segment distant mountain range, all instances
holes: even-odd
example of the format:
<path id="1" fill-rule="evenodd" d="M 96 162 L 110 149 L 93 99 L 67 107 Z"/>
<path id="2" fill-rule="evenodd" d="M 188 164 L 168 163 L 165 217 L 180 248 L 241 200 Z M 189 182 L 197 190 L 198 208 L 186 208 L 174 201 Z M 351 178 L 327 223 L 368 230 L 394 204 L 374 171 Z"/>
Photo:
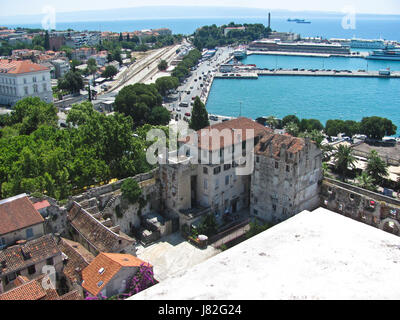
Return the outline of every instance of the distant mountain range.
<path id="1" fill-rule="evenodd" d="M 195 18 L 223 18 L 230 17 L 234 18 L 241 17 L 266 17 L 270 10 L 266 9 L 247 8 L 237 7 L 215 7 L 193 6 L 148 6 L 146 7 L 123 8 L 93 11 L 67 12 L 57 13 L 57 22 L 101 21 L 118 20 L 164 19 Z M 338 17 L 342 17 L 343 13 L 312 12 L 308 11 L 300 12 L 301 11 L 277 10 L 271 10 L 273 17 L 277 17 L 288 18 L 294 15 L 309 19 L 312 18 L 322 18 L 327 17 L 331 18 Z M 32 24 L 41 22 L 43 15 L 35 15 L 13 16 L 2 17 L 0 24 Z M 371 16 L 369 15 L 359 15 L 362 16 Z M 384 17 L 387 18 L 386 14 Z"/>

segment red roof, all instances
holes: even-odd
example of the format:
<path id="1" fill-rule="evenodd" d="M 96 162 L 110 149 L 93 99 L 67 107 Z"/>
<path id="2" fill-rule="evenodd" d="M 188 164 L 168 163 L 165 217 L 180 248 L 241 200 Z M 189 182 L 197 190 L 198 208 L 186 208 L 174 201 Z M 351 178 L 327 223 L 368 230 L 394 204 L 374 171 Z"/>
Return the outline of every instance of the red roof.
<path id="1" fill-rule="evenodd" d="M 256 122 L 250 119 L 241 117 L 235 119 L 213 125 L 197 131 L 198 147 L 202 149 L 207 149 L 210 151 L 217 150 L 228 147 L 233 144 L 236 144 L 248 140 L 253 137 L 254 138 L 268 133 L 272 133 L 271 129 L 267 128 Z M 247 130 L 252 130 L 255 135 L 247 138 Z M 230 137 L 225 140 L 223 136 L 226 131 Z M 190 144 L 190 137 L 188 137 L 182 141 Z M 206 142 L 209 138 L 208 145 L 202 145 L 202 140 Z M 220 134 L 220 140 L 216 139 L 216 133 Z"/>
<path id="2" fill-rule="evenodd" d="M 87 291 L 94 296 L 97 296 L 111 280 L 122 268 L 127 267 L 139 267 L 143 264 L 145 264 L 145 262 L 138 258 L 129 254 L 101 253 L 82 271 L 82 278 L 83 280 L 82 287 Z M 151 265 L 148 266 L 152 267 Z"/>
<path id="3" fill-rule="evenodd" d="M 0 73 L 15 74 L 31 73 L 32 72 L 44 71 L 49 70 L 49 69 L 41 65 L 30 62 L 32 61 L 24 60 L 20 61 L 14 60 L 8 60 L 2 59 L 4 60 L 0 60 Z"/>
<path id="4" fill-rule="evenodd" d="M 0 234 L 5 234 L 44 222 L 43 218 L 25 194 L 10 198 L 0 201 Z"/>
<path id="5" fill-rule="evenodd" d="M 50 203 L 46 200 L 40 202 L 33 204 L 33 205 L 36 210 L 42 210 L 40 209 L 46 208 L 50 206 Z"/>

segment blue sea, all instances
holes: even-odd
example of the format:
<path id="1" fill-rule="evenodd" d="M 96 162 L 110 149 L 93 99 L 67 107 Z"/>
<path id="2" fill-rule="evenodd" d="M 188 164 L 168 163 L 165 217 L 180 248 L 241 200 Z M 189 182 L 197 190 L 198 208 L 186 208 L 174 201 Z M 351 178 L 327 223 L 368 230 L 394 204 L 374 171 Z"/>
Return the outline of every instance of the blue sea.
<path id="1" fill-rule="evenodd" d="M 206 106 L 209 113 L 228 116 L 240 116 L 240 103 L 242 103 L 242 115 L 254 119 L 260 116 L 273 116 L 281 118 L 287 115 L 294 114 L 301 118 L 311 118 L 318 119 L 324 124 L 330 119 L 354 120 L 358 121 L 367 116 L 379 116 L 391 119 L 398 128 L 397 134 L 400 134 L 400 79 L 361 78 L 312 77 L 270 76 L 260 76 L 257 80 L 247 79 L 215 79 Z"/>
<path id="2" fill-rule="evenodd" d="M 310 36 L 310 37 L 321 36 L 327 38 L 351 38 L 355 37 L 376 39 L 381 38 L 391 40 L 400 40 L 400 16 L 356 16 L 356 20 L 355 29 L 343 29 L 342 24 L 342 17 L 339 15 L 327 15 L 319 17 L 301 17 L 311 20 L 312 24 L 299 24 L 287 21 L 291 16 L 287 15 L 278 17 L 272 16 L 271 26 L 273 30 L 292 32 L 298 33 L 305 37 Z M 165 27 L 170 28 L 175 34 L 192 34 L 198 28 L 202 26 L 215 24 L 218 26 L 232 22 L 239 23 L 260 23 L 267 24 L 267 17 L 231 17 L 229 18 L 197 18 L 187 19 L 183 18 L 175 19 L 156 19 L 97 21 L 67 22 L 60 22 L 56 24 L 56 30 L 64 30 L 71 28 L 78 31 L 89 30 L 94 30 L 120 32 Z M 6 25 L 10 27 L 24 27 L 41 28 L 40 24 L 20 24 L 16 25 Z"/>

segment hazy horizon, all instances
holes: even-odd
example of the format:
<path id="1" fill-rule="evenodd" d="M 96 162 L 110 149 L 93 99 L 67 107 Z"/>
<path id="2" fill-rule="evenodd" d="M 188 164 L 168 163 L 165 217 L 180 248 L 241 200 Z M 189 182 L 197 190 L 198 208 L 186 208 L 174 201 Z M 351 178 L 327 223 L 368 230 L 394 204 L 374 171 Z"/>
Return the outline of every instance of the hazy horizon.
<path id="1" fill-rule="evenodd" d="M 268 10 L 277 13 L 291 13 L 328 14 L 343 14 L 343 10 L 354 10 L 357 14 L 366 15 L 384 15 L 393 16 L 400 15 L 400 2 L 393 0 L 383 0 L 379 2 L 368 0 L 336 0 L 334 4 L 329 4 L 314 0 L 304 0 L 299 7 L 298 1 L 290 0 L 282 0 L 277 4 L 271 1 L 250 0 L 243 4 L 236 0 L 213 0 L 203 0 L 200 6 L 194 0 L 182 0 L 168 1 L 167 5 L 165 1 L 155 0 L 146 1 L 146 5 L 132 5 L 132 1 L 114 0 L 112 4 L 104 0 L 89 0 L 84 2 L 76 0 L 69 0 L 67 4 L 49 0 L 33 0 L 23 5 L 19 2 L 2 4 L 1 23 L 29 23 L 38 21 L 44 14 L 46 6 L 54 9 L 57 15 L 57 20 L 66 22 L 81 19 L 97 20 L 114 19 L 155 19 L 209 17 L 247 17 L 264 16 Z M 184 1 L 183 5 L 177 4 Z"/>

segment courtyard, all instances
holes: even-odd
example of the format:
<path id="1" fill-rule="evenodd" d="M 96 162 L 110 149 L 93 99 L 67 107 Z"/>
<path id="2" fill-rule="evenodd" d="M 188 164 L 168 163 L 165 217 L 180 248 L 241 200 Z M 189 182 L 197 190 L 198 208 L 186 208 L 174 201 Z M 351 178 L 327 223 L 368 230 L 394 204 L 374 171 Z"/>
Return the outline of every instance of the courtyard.
<path id="1" fill-rule="evenodd" d="M 175 233 L 161 239 L 156 243 L 147 247 L 144 247 L 140 245 L 137 248 L 137 256 L 141 259 L 153 265 L 155 277 L 158 281 L 162 281 L 172 276 L 185 271 L 196 265 L 197 265 L 222 252 L 212 246 L 209 246 L 205 249 L 200 249 L 189 243 L 178 233 Z"/>

